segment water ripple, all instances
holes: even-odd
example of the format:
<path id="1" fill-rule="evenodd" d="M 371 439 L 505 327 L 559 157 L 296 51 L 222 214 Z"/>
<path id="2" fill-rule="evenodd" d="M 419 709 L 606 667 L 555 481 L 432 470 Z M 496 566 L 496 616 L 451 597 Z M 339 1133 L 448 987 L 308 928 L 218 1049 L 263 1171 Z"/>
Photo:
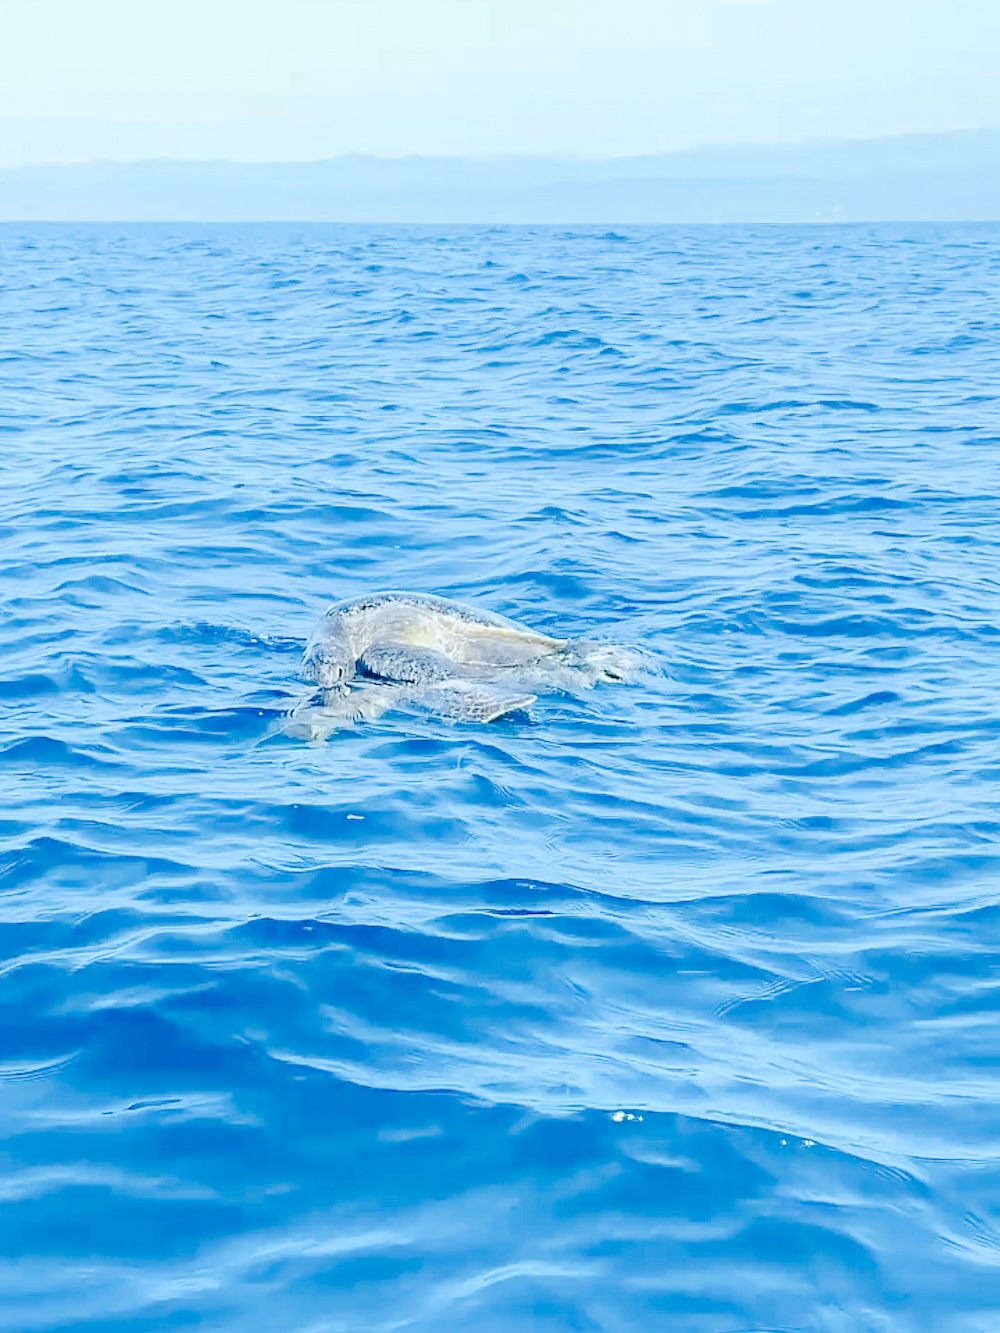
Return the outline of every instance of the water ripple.
<path id="1" fill-rule="evenodd" d="M 1000 1302 L 996 1082 L 1000 912 L 997 790 L 997 321 L 988 313 L 1000 263 L 997 228 L 378 229 L 311 227 L 0 227 L 5 316 L 0 334 L 0 776 L 0 1082 L 4 1086 L 0 1298 L 5 1329 L 138 1329 L 506 1330 L 987 1329 Z M 310 746 L 285 734 L 303 644 L 324 602 L 384 587 L 414 587 L 475 601 L 550 631 L 634 643 L 649 664 L 637 685 L 540 700 L 530 717 L 477 728 L 393 715 Z"/>

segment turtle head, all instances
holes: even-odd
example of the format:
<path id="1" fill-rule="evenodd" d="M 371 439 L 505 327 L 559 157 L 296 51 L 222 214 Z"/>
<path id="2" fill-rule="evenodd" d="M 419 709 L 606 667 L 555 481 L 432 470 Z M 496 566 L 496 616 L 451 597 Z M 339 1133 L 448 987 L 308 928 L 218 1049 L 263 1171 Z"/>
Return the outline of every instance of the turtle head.
<path id="1" fill-rule="evenodd" d="M 322 689 L 330 689 L 343 684 L 354 674 L 357 659 L 342 617 L 328 613 L 321 621 L 306 647 L 303 659 L 302 670 L 307 679 L 316 682 Z"/>

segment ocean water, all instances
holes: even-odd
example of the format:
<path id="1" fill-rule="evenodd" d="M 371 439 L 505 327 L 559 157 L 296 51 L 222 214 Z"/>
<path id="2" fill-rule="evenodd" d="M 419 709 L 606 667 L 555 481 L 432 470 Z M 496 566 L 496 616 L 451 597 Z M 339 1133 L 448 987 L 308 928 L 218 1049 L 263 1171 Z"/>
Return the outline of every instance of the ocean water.
<path id="1" fill-rule="evenodd" d="M 429 229 L 422 228 L 35 226 L 0 228 L 0 1323 L 5 1330 L 500 1333 L 995 1330 L 1000 1326 L 1000 625 L 1000 227 Z M 507 614 L 542 630 L 639 646 L 650 666 L 634 684 L 542 697 L 529 714 L 478 727 L 401 711 L 310 744 L 283 731 L 305 640 L 327 602 L 389 587 L 433 591 Z"/>

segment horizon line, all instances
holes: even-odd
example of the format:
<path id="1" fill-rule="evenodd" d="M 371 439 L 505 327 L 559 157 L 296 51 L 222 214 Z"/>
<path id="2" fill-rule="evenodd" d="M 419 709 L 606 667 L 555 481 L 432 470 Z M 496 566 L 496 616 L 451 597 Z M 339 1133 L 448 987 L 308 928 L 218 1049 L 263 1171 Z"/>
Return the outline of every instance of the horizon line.
<path id="1" fill-rule="evenodd" d="M 117 167 L 179 163 L 190 165 L 264 166 L 312 166 L 347 160 L 388 163 L 403 162 L 546 162 L 577 163 L 639 162 L 717 152 L 777 151 L 842 146 L 858 146 L 996 135 L 1000 137 L 1000 124 L 971 126 L 942 130 L 923 130 L 855 137 L 810 137 L 798 139 L 738 141 L 718 141 L 648 152 L 588 154 L 568 151 L 532 152 L 414 153 L 384 154 L 347 150 L 320 157 L 291 158 L 195 157 L 160 155 L 127 158 L 99 157 L 72 160 L 50 159 L 0 163 L 0 172 L 46 168 Z"/>

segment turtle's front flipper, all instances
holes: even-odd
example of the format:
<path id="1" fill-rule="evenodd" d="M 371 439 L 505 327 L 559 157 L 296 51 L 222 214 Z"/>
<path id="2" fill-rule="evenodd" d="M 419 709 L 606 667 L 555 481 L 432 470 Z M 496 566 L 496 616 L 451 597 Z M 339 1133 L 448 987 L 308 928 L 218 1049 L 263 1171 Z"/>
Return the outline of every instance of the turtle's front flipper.
<path id="1" fill-rule="evenodd" d="M 319 742 L 328 738 L 334 731 L 359 721 L 374 720 L 400 700 L 400 689 L 391 684 L 379 685 L 373 683 L 363 688 L 345 688 L 321 692 L 318 697 L 315 693 L 306 697 L 289 714 L 284 729 L 289 736 Z"/>
<path id="2" fill-rule="evenodd" d="M 423 707 L 451 721 L 469 721 L 487 723 L 514 711 L 526 709 L 537 699 L 536 695 L 506 691 L 488 683 L 458 678 L 451 678 L 434 682 L 415 696 L 414 701 Z"/>
<path id="3" fill-rule="evenodd" d="M 366 675 L 382 680 L 404 683 L 416 684 L 432 683 L 455 676 L 456 665 L 445 656 L 432 650 L 415 648 L 390 643 L 376 644 L 364 651 L 358 662 L 359 669 Z"/>

